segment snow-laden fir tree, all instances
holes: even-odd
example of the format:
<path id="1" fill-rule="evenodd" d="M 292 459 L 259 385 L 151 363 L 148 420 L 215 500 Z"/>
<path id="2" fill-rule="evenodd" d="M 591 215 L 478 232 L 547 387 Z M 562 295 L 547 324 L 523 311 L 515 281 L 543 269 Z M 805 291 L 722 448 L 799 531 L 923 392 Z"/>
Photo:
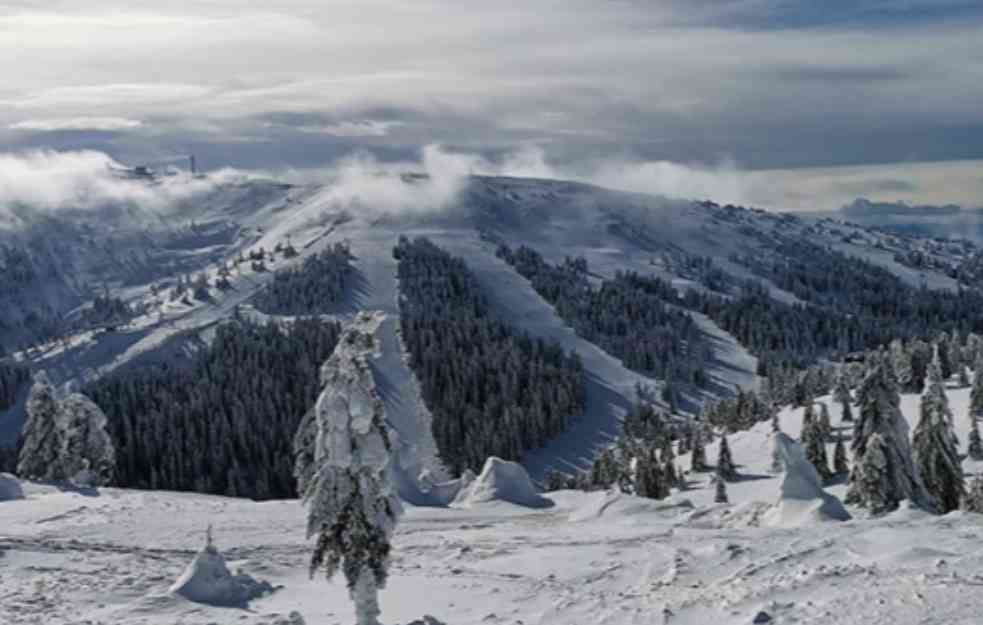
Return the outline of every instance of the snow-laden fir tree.
<path id="1" fill-rule="evenodd" d="M 656 499 L 662 499 L 670 495 L 670 488 L 654 448 L 650 448 L 639 453 L 635 460 L 635 473 L 634 486 L 635 494 L 641 497 Z"/>
<path id="2" fill-rule="evenodd" d="M 44 371 L 37 374 L 26 404 L 27 418 L 22 431 L 24 442 L 19 456 L 18 473 L 24 478 L 42 480 L 67 480 L 81 486 L 101 486 L 113 482 L 116 462 L 115 450 L 107 429 L 107 418 L 101 409 L 87 397 L 78 392 L 60 400 Z"/>
<path id="3" fill-rule="evenodd" d="M 385 584 L 389 567 L 390 541 L 402 509 L 392 478 L 392 444 L 386 427 L 384 406 L 377 392 L 370 361 L 379 348 L 377 333 L 385 315 L 360 313 L 343 333 L 335 350 L 321 370 L 322 391 L 316 402 L 313 419 L 305 419 L 301 426 L 315 430 L 298 432 L 295 440 L 304 446 L 313 441 L 313 452 L 309 448 L 295 449 L 297 485 L 308 508 L 307 535 L 318 537 L 309 568 L 312 575 L 322 567 L 329 579 L 340 570 L 344 574 L 355 608 L 358 625 L 377 625 L 379 612 L 378 591 Z"/>
<path id="4" fill-rule="evenodd" d="M 802 445 L 807 459 L 815 468 L 820 478 L 824 482 L 828 482 L 833 475 L 829 467 L 825 441 L 821 420 L 815 419 L 804 425 L 804 430 L 802 434 Z"/>
<path id="5" fill-rule="evenodd" d="M 983 474 L 977 474 L 971 483 L 963 502 L 963 509 L 969 512 L 983 514 Z"/>
<path id="6" fill-rule="evenodd" d="M 869 370 L 858 392 L 859 408 L 851 446 L 853 461 L 846 501 L 878 512 L 895 508 L 904 498 L 930 510 L 933 506 L 931 498 L 926 491 L 914 464 L 909 439 L 909 428 L 900 408 L 900 397 L 895 376 L 889 360 L 884 354 L 871 354 Z M 871 448 L 876 455 L 868 459 L 866 455 Z M 867 475 L 868 470 L 877 473 Z M 876 444 L 872 443 L 876 435 Z"/>
<path id="7" fill-rule="evenodd" d="M 805 405 L 803 414 L 802 431 L 803 433 L 811 427 L 812 423 L 816 420 L 815 405 L 813 401 L 809 400 Z"/>
<path id="8" fill-rule="evenodd" d="M 714 482 L 715 484 L 715 490 L 714 503 L 729 503 L 726 485 L 726 480 L 718 471 L 715 476 Z"/>
<path id="9" fill-rule="evenodd" d="M 849 466 L 845 446 L 841 437 L 838 436 L 834 450 L 834 467 L 833 469 L 835 474 L 840 475 L 847 475 L 849 472 Z"/>
<path id="10" fill-rule="evenodd" d="M 968 438 L 968 454 L 971 459 L 978 461 L 983 460 L 983 441 L 981 437 L 977 418 L 970 415 L 970 432 Z"/>
<path id="11" fill-rule="evenodd" d="M 60 460 L 61 444 L 59 429 L 59 403 L 55 390 L 45 371 L 38 371 L 35 376 L 26 404 L 26 420 L 22 428 L 23 443 L 18 459 L 17 472 L 20 478 L 45 481 L 63 479 Z"/>
<path id="12" fill-rule="evenodd" d="M 722 433 L 718 453 L 716 469 L 717 476 L 726 481 L 735 481 L 738 476 L 730 451 L 726 433 Z"/>
<path id="13" fill-rule="evenodd" d="M 112 483 L 115 475 L 116 459 L 115 449 L 107 428 L 107 418 L 103 411 L 90 399 L 81 393 L 73 393 L 59 403 L 60 420 L 61 471 L 66 478 L 79 485 L 100 486 Z"/>
<path id="14" fill-rule="evenodd" d="M 785 469 L 782 451 L 778 443 L 779 435 L 782 434 L 781 430 L 773 430 L 769 437 L 771 448 L 771 461 L 770 470 L 772 474 L 781 474 Z"/>
<path id="15" fill-rule="evenodd" d="M 914 431 L 912 442 L 916 467 L 926 488 L 935 498 L 940 512 L 945 513 L 958 509 L 965 489 L 958 447 L 958 442 L 952 426 L 952 414 L 948 403 L 938 350 L 937 349 L 928 369 L 928 385 L 922 396 L 920 406 L 920 420 Z"/>

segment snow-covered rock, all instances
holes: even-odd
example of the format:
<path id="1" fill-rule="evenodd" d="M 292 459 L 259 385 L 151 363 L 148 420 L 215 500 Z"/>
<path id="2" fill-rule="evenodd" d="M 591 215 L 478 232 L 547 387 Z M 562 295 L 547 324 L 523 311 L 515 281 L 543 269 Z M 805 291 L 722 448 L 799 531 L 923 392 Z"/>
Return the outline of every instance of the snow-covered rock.
<path id="1" fill-rule="evenodd" d="M 0 473 L 0 502 L 16 500 L 25 498 L 19 479 L 12 475 L 7 473 Z"/>
<path id="2" fill-rule="evenodd" d="M 460 507 L 470 507 L 479 504 L 497 501 L 502 501 L 526 507 L 543 508 L 553 506 L 552 501 L 540 495 L 528 474 L 520 464 L 495 457 L 490 457 L 486 461 L 481 474 L 469 485 L 460 491 L 453 504 Z"/>
<path id="3" fill-rule="evenodd" d="M 779 499 L 772 509 L 765 514 L 762 520 L 765 525 L 786 527 L 808 525 L 814 523 L 829 521 L 845 521 L 852 518 L 839 499 L 824 490 L 817 471 L 807 459 L 801 446 L 784 433 L 778 432 L 774 437 L 774 444 L 784 466 L 784 476 L 781 484 Z"/>
<path id="4" fill-rule="evenodd" d="M 208 544 L 197 554 L 182 574 L 169 589 L 170 593 L 179 595 L 191 601 L 214 606 L 243 607 L 251 600 L 273 591 L 273 587 L 269 583 L 257 580 L 248 575 L 230 572 L 223 556 L 214 546 L 209 538 Z"/>

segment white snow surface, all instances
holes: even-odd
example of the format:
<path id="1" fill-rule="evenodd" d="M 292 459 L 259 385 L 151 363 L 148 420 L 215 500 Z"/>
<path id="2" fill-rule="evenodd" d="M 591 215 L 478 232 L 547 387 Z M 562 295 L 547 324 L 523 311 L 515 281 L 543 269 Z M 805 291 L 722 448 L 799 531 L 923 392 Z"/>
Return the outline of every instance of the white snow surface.
<path id="1" fill-rule="evenodd" d="M 688 474 L 688 489 L 659 502 L 612 492 L 563 491 L 541 495 L 553 506 L 535 509 L 493 500 L 466 508 L 409 506 L 395 534 L 391 579 L 380 595 L 383 623 L 411 623 L 428 614 L 450 625 L 509 624 L 566 625 L 583 623 L 612 625 L 659 624 L 666 606 L 674 613 L 669 625 L 745 625 L 763 610 L 778 624 L 897 625 L 978 625 L 983 602 L 978 591 L 983 581 L 983 516 L 959 512 L 938 517 L 908 506 L 884 517 L 871 518 L 862 510 L 847 506 L 851 521 L 772 526 L 766 518 L 782 494 L 785 475 L 771 475 L 771 424 L 763 423 L 728 438 L 742 480 L 728 484 L 731 504 L 714 504 L 708 474 Z M 25 498 L 0 504 L 0 623 L 8 624 L 205 625 L 209 623 L 280 624 L 298 622 L 291 613 L 310 624 L 349 625 L 354 613 L 344 583 L 308 577 L 309 542 L 305 541 L 305 513 L 298 501 L 255 502 L 196 494 L 109 489 L 80 492 L 24 483 Z M 277 589 L 239 608 L 193 603 L 166 592 L 200 549 L 202 528 L 209 523 L 220 529 L 225 557 L 244 574 L 269 582 Z M 966 442 L 968 389 L 951 388 L 949 394 L 963 446 Z M 800 433 L 802 409 L 786 409 L 780 415 L 781 428 L 791 437 Z M 908 420 L 917 418 L 918 396 L 905 396 L 901 405 Z M 840 422 L 838 406 L 830 402 L 833 430 L 846 435 L 850 426 Z M 837 483 L 826 490 L 841 497 L 846 484 Z M 966 473 L 974 473 L 979 464 L 965 461 Z M 708 447 L 708 460 L 716 458 L 715 442 Z M 677 460 L 688 468 L 687 454 Z"/>

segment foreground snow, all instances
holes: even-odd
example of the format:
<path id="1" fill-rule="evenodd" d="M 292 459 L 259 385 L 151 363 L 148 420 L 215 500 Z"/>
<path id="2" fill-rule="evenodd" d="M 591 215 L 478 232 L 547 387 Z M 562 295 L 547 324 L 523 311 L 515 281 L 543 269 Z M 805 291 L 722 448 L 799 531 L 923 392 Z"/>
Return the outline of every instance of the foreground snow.
<path id="1" fill-rule="evenodd" d="M 712 490 L 699 480 L 692 489 L 661 502 L 614 494 L 565 491 L 550 494 L 551 508 L 530 509 L 499 501 L 476 503 L 467 509 L 409 507 L 395 538 L 395 557 L 389 584 L 381 596 L 384 623 L 409 623 L 430 613 L 450 625 L 475 623 L 608 624 L 658 623 L 668 605 L 672 624 L 744 624 L 764 610 L 779 623 L 893 623 L 899 625 L 932 622 L 967 625 L 979 622 L 983 576 L 983 516 L 958 513 L 937 517 L 905 509 L 881 519 L 821 523 L 799 528 L 769 528 L 759 521 L 777 499 L 781 478 L 764 477 L 733 486 L 753 485 L 759 502 L 737 500 L 733 506 L 711 504 Z M 303 510 L 296 500 L 264 503 L 190 494 L 104 489 L 97 492 L 61 492 L 51 487 L 23 484 L 26 499 L 0 503 L 0 623 L 203 624 L 207 623 L 288 624 L 296 611 L 310 624 L 351 624 L 354 614 L 344 584 L 308 579 Z M 275 589 L 239 608 L 196 603 L 168 591 L 200 550 L 209 522 L 229 566 Z"/>

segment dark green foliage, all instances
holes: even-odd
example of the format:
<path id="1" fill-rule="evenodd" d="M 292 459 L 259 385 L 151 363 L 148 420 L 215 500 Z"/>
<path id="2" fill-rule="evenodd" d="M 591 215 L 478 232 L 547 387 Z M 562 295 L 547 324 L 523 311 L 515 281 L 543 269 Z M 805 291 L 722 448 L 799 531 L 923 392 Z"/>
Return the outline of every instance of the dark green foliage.
<path id="1" fill-rule="evenodd" d="M 302 416 L 314 404 L 319 388 L 318 370 L 334 349 L 340 330 L 339 324 L 301 319 L 284 328 L 275 324 L 257 325 L 241 319 L 219 326 L 213 343 L 190 368 L 176 368 L 166 365 L 110 376 L 91 385 L 84 391 L 106 412 L 117 453 L 117 482 L 125 487 L 193 491 L 264 499 L 296 496 L 293 474 L 292 437 Z"/>
<path id="2" fill-rule="evenodd" d="M 399 262 L 401 321 L 402 338 L 410 357 L 410 365 L 421 384 L 422 395 L 432 415 L 434 436 L 442 459 L 455 474 L 466 468 L 479 472 L 487 457 L 494 455 L 509 460 L 519 460 L 524 451 L 539 447 L 565 430 L 569 419 L 585 411 L 584 369 L 577 354 L 569 354 L 556 342 L 548 343 L 519 332 L 492 315 L 487 300 L 463 260 L 447 253 L 423 237 L 411 241 L 402 236 L 393 253 Z"/>
<path id="3" fill-rule="evenodd" d="M 347 245 L 341 243 L 337 243 L 332 247 L 305 259 L 299 267 L 283 269 L 276 272 L 271 283 L 256 297 L 255 304 L 258 309 L 270 314 L 293 315 L 311 315 L 325 312 L 328 306 L 341 302 L 351 285 L 354 272 L 351 262 L 353 258 Z"/>
<path id="4" fill-rule="evenodd" d="M 9 409 L 15 402 L 18 395 L 30 380 L 30 372 L 27 367 L 11 362 L 0 362 L 0 412 Z"/>
<path id="5" fill-rule="evenodd" d="M 703 386 L 708 382 L 704 368 L 712 353 L 699 328 L 688 313 L 668 304 L 679 302 L 679 295 L 669 282 L 631 272 L 618 272 L 613 279 L 602 281 L 599 287 L 594 287 L 587 279 L 588 268 L 585 258 L 567 259 L 560 265 L 549 264 L 535 251 L 523 245 L 514 251 L 502 244 L 496 254 L 515 268 L 578 334 L 621 360 L 628 368 L 660 378 Z M 670 405 L 676 398 L 670 389 L 666 398 Z"/>
<path id="6" fill-rule="evenodd" d="M 850 469 L 847 457 L 845 446 L 842 438 L 837 438 L 836 444 L 834 450 L 834 473 L 838 475 L 847 475 Z"/>
<path id="7" fill-rule="evenodd" d="M 738 389 L 735 397 L 718 401 L 704 407 L 704 417 L 710 425 L 720 428 L 728 432 L 734 432 L 748 429 L 757 423 L 771 419 L 773 412 L 766 402 L 760 399 L 755 392 Z"/>
<path id="8" fill-rule="evenodd" d="M 726 434 L 721 437 L 718 453 L 718 457 L 716 467 L 716 473 L 718 477 L 725 481 L 735 481 L 738 477 L 737 471 L 732 458 Z"/>

